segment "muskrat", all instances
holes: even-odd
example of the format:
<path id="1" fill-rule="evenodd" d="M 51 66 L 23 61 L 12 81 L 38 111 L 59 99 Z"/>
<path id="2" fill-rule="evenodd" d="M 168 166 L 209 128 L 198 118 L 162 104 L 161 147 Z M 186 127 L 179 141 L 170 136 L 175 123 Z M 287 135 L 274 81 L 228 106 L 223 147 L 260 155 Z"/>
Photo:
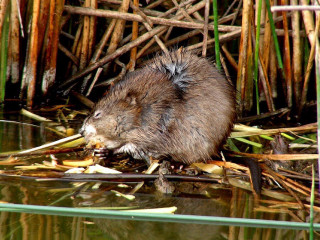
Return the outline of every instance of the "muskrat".
<path id="1" fill-rule="evenodd" d="M 225 76 L 218 71 L 210 61 L 189 51 L 179 49 L 157 56 L 142 68 L 127 74 L 124 78 L 114 85 L 109 91 L 95 106 L 91 115 L 85 120 L 80 132 L 90 144 L 101 143 L 102 147 L 115 153 L 126 153 L 137 159 L 143 159 L 150 163 L 150 158 L 159 159 L 167 159 L 188 164 L 204 161 L 219 155 L 219 149 L 229 135 L 234 123 L 236 114 L 235 109 L 235 92 L 232 85 L 226 80 Z"/>

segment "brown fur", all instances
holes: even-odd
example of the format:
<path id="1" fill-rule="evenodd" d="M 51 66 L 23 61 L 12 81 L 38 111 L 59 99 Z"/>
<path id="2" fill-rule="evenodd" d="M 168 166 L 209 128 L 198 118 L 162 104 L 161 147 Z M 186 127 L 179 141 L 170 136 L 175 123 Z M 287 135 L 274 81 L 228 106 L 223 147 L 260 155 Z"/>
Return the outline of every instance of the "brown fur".
<path id="1" fill-rule="evenodd" d="M 169 158 L 173 160 L 190 164 L 194 162 L 205 161 L 214 155 L 218 155 L 219 148 L 231 131 L 235 117 L 235 99 L 233 87 L 227 81 L 207 59 L 198 57 L 190 52 L 182 50 L 177 50 L 155 58 L 146 66 L 129 74 L 112 88 L 109 93 L 97 103 L 92 114 L 85 121 L 81 130 L 87 141 L 102 142 L 105 148 L 115 150 L 115 152 L 126 152 L 136 158 L 142 158 L 148 161 L 149 157 L 158 158 Z"/>

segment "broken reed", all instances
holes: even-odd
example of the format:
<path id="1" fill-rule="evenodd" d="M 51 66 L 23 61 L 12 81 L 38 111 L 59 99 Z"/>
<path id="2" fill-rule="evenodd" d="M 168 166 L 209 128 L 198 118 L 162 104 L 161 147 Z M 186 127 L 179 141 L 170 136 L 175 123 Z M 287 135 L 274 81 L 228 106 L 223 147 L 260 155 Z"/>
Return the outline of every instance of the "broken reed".
<path id="1" fill-rule="evenodd" d="M 293 107 L 301 113 L 307 101 L 307 94 L 315 88 L 309 89 L 310 79 L 314 79 L 313 65 L 315 52 L 315 28 L 320 25 L 314 21 L 314 11 L 293 11 L 271 12 L 270 8 L 275 5 L 273 0 L 213 1 L 186 0 L 178 2 L 174 0 L 161 0 L 153 1 L 146 5 L 141 5 L 138 0 L 131 1 L 103 0 L 84 0 L 81 6 L 77 6 L 78 1 L 52 0 L 48 1 L 30 0 L 21 0 L 18 7 L 17 1 L 2 0 L 0 12 L 1 43 L 0 101 L 12 98 L 18 94 L 22 100 L 26 95 L 28 107 L 33 108 L 36 94 L 46 98 L 57 78 L 63 90 L 75 89 L 86 95 L 90 95 L 102 73 L 113 76 L 110 82 L 119 80 L 127 71 L 133 71 L 138 61 L 142 61 L 146 55 L 155 53 L 160 50 L 165 51 L 173 47 L 183 46 L 189 49 L 202 49 L 202 55 L 218 56 L 215 61 L 218 65 L 220 58 L 224 70 L 236 85 L 239 103 L 239 109 L 242 113 L 249 112 L 253 109 L 260 113 L 260 103 L 265 100 L 268 111 L 274 111 L 284 99 L 286 107 Z M 14 91 L 5 91 L 7 85 L 11 85 Z M 300 3 L 296 0 L 292 0 L 289 4 L 296 5 Z M 119 61 L 119 56 L 127 56 L 126 60 Z M 302 4 L 308 5 L 307 0 L 301 0 Z M 280 5 L 285 5 L 286 1 L 282 0 Z M 219 46 L 214 44 L 219 38 Z M 217 27 L 214 32 L 214 22 Z M 220 55 L 218 47 L 222 50 Z"/>

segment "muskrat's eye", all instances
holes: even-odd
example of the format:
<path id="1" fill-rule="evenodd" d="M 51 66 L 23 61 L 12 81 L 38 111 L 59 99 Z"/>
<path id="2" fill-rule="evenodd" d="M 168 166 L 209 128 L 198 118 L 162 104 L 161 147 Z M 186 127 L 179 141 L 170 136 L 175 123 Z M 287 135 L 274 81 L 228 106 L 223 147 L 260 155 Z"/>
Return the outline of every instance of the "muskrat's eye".
<path id="1" fill-rule="evenodd" d="M 101 114 L 101 111 L 96 111 L 94 114 L 94 118 L 97 118 L 95 119 L 100 118 Z"/>

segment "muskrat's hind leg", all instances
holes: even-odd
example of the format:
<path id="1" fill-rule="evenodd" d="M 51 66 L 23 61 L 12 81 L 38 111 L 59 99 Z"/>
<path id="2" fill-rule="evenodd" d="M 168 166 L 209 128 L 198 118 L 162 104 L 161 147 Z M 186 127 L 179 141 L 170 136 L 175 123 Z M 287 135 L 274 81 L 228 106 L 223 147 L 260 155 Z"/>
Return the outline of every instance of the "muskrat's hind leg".
<path id="1" fill-rule="evenodd" d="M 154 184 L 156 189 L 160 192 L 166 194 L 171 194 L 174 192 L 175 188 L 174 184 L 168 181 L 166 177 L 163 175 L 167 174 L 171 174 L 170 167 L 170 163 L 167 161 L 163 161 L 160 166 L 159 169 L 158 174 L 159 172 L 159 177 L 155 180 Z"/>

